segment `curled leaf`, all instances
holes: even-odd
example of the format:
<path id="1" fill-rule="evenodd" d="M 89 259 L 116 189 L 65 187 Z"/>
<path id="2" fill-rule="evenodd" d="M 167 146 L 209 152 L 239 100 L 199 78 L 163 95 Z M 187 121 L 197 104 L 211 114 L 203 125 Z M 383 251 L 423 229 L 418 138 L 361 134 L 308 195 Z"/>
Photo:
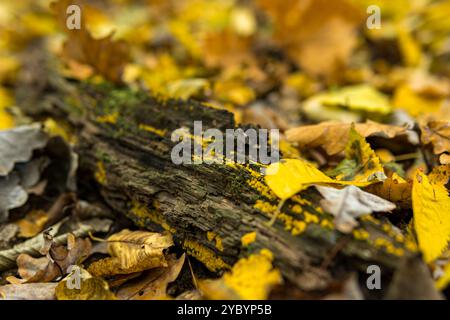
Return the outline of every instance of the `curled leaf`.
<path id="1" fill-rule="evenodd" d="M 88 271 L 95 276 L 108 276 L 118 274 L 127 274 L 142 271 L 153 268 L 167 266 L 167 262 L 163 251 L 173 245 L 172 237 L 170 233 L 165 233 L 161 234 L 143 231 L 132 231 L 125 229 L 120 232 L 109 237 L 108 240 L 108 252 L 112 256 L 95 262 L 89 266 Z"/>

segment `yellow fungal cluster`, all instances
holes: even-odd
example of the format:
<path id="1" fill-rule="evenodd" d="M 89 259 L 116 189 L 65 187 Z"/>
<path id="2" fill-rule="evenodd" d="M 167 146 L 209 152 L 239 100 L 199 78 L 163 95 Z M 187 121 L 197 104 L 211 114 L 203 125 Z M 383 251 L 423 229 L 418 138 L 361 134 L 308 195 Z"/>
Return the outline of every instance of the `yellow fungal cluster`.
<path id="1" fill-rule="evenodd" d="M 101 116 L 97 116 L 96 119 L 97 122 L 104 123 L 108 123 L 115 124 L 117 121 L 119 115 L 118 112 L 113 112 L 113 113 Z"/>
<path id="2" fill-rule="evenodd" d="M 277 209 L 277 206 L 270 203 L 266 201 L 258 200 L 257 200 L 253 206 L 254 208 L 259 210 L 270 215 L 271 215 L 275 213 Z"/>
<path id="3" fill-rule="evenodd" d="M 215 233 L 210 231 L 207 232 L 207 237 L 208 241 L 215 241 L 215 245 L 216 247 L 219 251 L 223 251 L 224 249 L 221 237 Z"/>
<path id="4" fill-rule="evenodd" d="M 130 215 L 134 217 L 138 225 L 144 227 L 147 220 L 149 220 L 154 223 L 161 226 L 163 229 L 168 231 L 173 234 L 177 231 L 169 225 L 161 214 L 157 209 L 148 209 L 145 205 L 133 200 L 132 204 L 132 208 L 130 210 Z"/>
<path id="5" fill-rule="evenodd" d="M 99 161 L 97 161 L 97 167 L 94 175 L 97 182 L 103 185 L 105 185 L 107 181 L 106 173 L 105 168 L 103 162 Z"/>
<path id="6" fill-rule="evenodd" d="M 241 240 L 242 246 L 246 247 L 247 246 L 254 242 L 256 239 L 257 233 L 255 232 L 249 232 L 251 233 L 247 233 L 241 237 Z"/>
<path id="7" fill-rule="evenodd" d="M 233 267 L 231 272 L 227 272 L 223 277 L 223 280 L 226 285 L 237 293 L 241 299 L 254 299 L 258 300 L 263 299 L 267 299 L 271 288 L 275 285 L 280 284 L 282 280 L 280 272 L 272 266 L 273 255 L 268 249 L 262 249 L 259 253 L 250 255 L 249 257 L 240 259 Z"/>
<path id="8" fill-rule="evenodd" d="M 210 270 L 214 272 L 224 269 L 230 269 L 230 266 L 226 263 L 219 257 L 210 249 L 202 245 L 196 241 L 191 239 L 186 239 L 183 244 L 183 246 L 187 251 L 189 255 L 191 255 L 200 261 Z"/>
<path id="9" fill-rule="evenodd" d="M 139 129 L 142 130 L 150 132 L 156 134 L 156 135 L 164 137 L 166 133 L 166 130 L 162 130 L 149 125 L 141 124 L 139 124 Z"/>

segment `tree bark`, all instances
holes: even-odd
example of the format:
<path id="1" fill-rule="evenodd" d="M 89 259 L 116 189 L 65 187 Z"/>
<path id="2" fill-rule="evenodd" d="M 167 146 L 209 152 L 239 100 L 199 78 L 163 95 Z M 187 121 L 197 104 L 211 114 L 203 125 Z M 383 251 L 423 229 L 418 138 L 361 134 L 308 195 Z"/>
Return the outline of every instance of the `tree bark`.
<path id="1" fill-rule="evenodd" d="M 48 116 L 70 125 L 78 138 L 77 149 L 80 156 L 80 171 L 89 173 L 95 177 L 103 198 L 110 207 L 133 220 L 136 225 L 153 230 L 167 230 L 173 234 L 176 243 L 212 271 L 226 270 L 239 258 L 263 248 L 269 249 L 274 254 L 274 265 L 280 270 L 287 281 L 302 290 L 322 290 L 335 279 L 341 279 L 355 271 L 364 276 L 368 265 L 375 264 L 381 266 L 383 282 L 389 282 L 402 257 L 409 256 L 413 253 L 405 246 L 405 242 L 388 223 L 375 219 L 362 219 L 356 233 L 344 235 L 332 227 L 333 218 L 318 208 L 319 195 L 311 187 L 285 203 L 275 224 L 267 226 L 279 201 L 264 183 L 264 178 L 258 172 L 258 165 L 228 165 L 224 164 L 174 165 L 170 156 L 174 143 L 170 138 L 173 130 L 183 127 L 192 129 L 194 120 L 202 120 L 204 129 L 215 128 L 223 130 L 236 127 L 232 114 L 192 100 L 159 99 L 145 92 L 124 87 L 120 88 L 109 85 L 92 85 L 62 78 L 49 65 L 48 60 L 30 59 L 24 69 L 17 95 L 18 101 L 28 115 L 36 119 L 43 119 Z M 257 232 L 256 240 L 247 246 L 242 246 L 241 237 L 250 232 Z M 79 184 L 89 184 L 86 179 Z"/>

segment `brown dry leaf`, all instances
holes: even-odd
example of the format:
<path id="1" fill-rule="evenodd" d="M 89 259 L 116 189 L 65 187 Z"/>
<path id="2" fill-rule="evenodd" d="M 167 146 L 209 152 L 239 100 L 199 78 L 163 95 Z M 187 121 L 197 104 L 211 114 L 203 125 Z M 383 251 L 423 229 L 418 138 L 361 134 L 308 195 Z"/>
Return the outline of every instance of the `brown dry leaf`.
<path id="1" fill-rule="evenodd" d="M 450 164 L 450 156 L 449 154 L 445 154 L 445 153 L 441 155 L 439 160 L 441 164 L 445 165 L 446 164 Z"/>
<path id="2" fill-rule="evenodd" d="M 60 276 L 65 274 L 70 266 L 79 264 L 89 255 L 92 247 L 89 239 L 75 238 L 75 236 L 69 233 L 67 241 L 67 249 L 65 246 L 52 243 L 45 257 L 35 258 L 27 254 L 20 254 L 17 259 L 18 272 L 22 279 L 18 279 L 14 277 L 8 277 L 8 281 L 15 283 L 23 283 L 44 282 L 51 281 Z"/>
<path id="3" fill-rule="evenodd" d="M 55 300 L 55 288 L 58 283 L 28 283 L 26 284 L 12 284 L 0 286 L 0 300 Z"/>
<path id="4" fill-rule="evenodd" d="M 431 143 L 433 146 L 433 152 L 438 155 L 445 152 L 450 153 L 450 121 L 431 115 L 427 115 L 419 119 L 419 124 L 421 131 L 421 140 L 423 144 L 427 144 Z"/>
<path id="5" fill-rule="evenodd" d="M 351 125 L 350 123 L 346 123 L 334 121 L 328 121 L 313 125 L 308 125 L 290 129 L 286 131 L 286 137 L 288 141 L 297 143 L 300 148 L 312 148 L 323 147 L 327 154 L 332 155 L 343 152 L 349 140 L 349 136 Z M 355 129 L 362 137 L 377 136 L 387 138 L 392 138 L 406 133 L 406 128 L 398 126 L 387 125 L 368 120 L 366 123 L 359 123 L 355 124 Z"/>
<path id="6" fill-rule="evenodd" d="M 142 271 L 153 268 L 167 266 L 167 262 L 163 251 L 173 245 L 172 237 L 170 233 L 155 233 L 143 231 L 132 231 L 125 229 L 108 238 L 108 251 L 111 257 L 97 261 L 90 265 L 88 269 L 89 273 L 95 276 L 109 276 L 119 274 L 127 274 Z"/>
<path id="7" fill-rule="evenodd" d="M 29 238 L 33 237 L 43 230 L 48 220 L 48 216 L 46 212 L 42 210 L 33 210 L 28 213 L 25 217 L 15 222 L 15 223 L 19 228 L 19 237 Z"/>
<path id="8" fill-rule="evenodd" d="M 91 66 L 96 72 L 108 80 L 120 84 L 123 71 L 129 58 L 129 52 L 127 43 L 123 41 L 117 41 L 113 40 L 113 33 L 103 38 L 95 39 L 86 28 L 82 13 L 81 18 L 81 29 L 77 29 L 71 30 L 67 29 L 65 20 L 67 15 L 65 10 L 73 1 L 61 0 L 53 3 L 51 7 L 56 14 L 59 21 L 60 25 L 66 33 L 68 37 L 63 48 L 63 57 L 69 61 L 74 60 L 80 63 Z M 77 1 L 81 8 L 83 8 L 83 1 Z"/>
<path id="9" fill-rule="evenodd" d="M 287 51 L 285 52 L 307 72 L 314 75 L 333 76 L 347 61 L 357 43 L 356 27 L 363 21 L 363 12 L 351 3 L 345 0 L 328 1 L 324 0 L 299 0 L 283 1 L 257 0 L 260 6 L 272 20 L 275 27 L 274 39 Z"/>
<path id="10" fill-rule="evenodd" d="M 148 271 L 144 277 L 137 282 L 133 282 L 129 284 L 125 284 L 117 293 L 117 298 L 125 300 L 148 300 L 163 299 L 167 298 L 167 292 L 166 294 L 168 284 L 176 280 L 183 266 L 185 259 L 185 253 L 178 259 L 171 257 L 167 258 L 168 267 L 156 268 Z"/>
<path id="11" fill-rule="evenodd" d="M 365 191 L 372 193 L 380 197 L 392 202 L 405 209 L 411 208 L 411 202 L 412 182 L 405 180 L 396 173 L 392 173 L 383 183 L 373 184 L 367 187 Z"/>
<path id="12" fill-rule="evenodd" d="M 86 270 L 80 268 L 74 271 L 80 273 L 77 275 L 72 273 L 63 280 L 59 282 L 55 289 L 55 295 L 58 300 L 115 300 L 116 298 L 114 294 L 110 290 L 107 282 L 101 278 L 91 276 Z M 68 282 L 73 282 L 72 285 L 76 284 L 76 279 L 71 277 L 79 276 L 79 290 L 75 286 L 71 288 Z"/>

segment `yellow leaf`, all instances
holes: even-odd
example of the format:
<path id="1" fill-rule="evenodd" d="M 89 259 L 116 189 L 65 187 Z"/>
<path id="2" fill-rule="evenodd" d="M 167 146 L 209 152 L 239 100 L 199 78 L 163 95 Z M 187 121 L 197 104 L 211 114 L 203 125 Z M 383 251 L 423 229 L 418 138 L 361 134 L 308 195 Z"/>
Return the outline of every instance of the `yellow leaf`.
<path id="1" fill-rule="evenodd" d="M 168 257 L 168 267 L 156 268 L 148 271 L 141 277 L 132 282 L 127 283 L 122 286 L 117 293 L 117 298 L 124 300 L 147 300 L 166 299 L 168 298 L 167 289 L 168 284 L 176 280 L 184 264 L 185 258 L 185 253 L 178 259 L 173 256 Z"/>
<path id="2" fill-rule="evenodd" d="M 14 120 L 12 116 L 4 109 L 12 104 L 13 104 L 13 99 L 10 93 L 6 90 L 0 87 L 0 130 L 7 129 L 14 127 Z"/>
<path id="3" fill-rule="evenodd" d="M 364 85 L 359 85 L 351 86 L 327 93 L 320 94 L 314 97 L 324 105 L 329 106 L 338 106 L 348 108 L 353 110 L 370 112 L 372 113 L 389 114 L 392 110 L 392 106 L 390 105 L 388 97 L 374 89 L 372 86 L 363 84 Z"/>
<path id="4" fill-rule="evenodd" d="M 372 182 L 360 181 L 343 181 L 335 180 L 329 177 L 309 163 L 304 160 L 298 159 L 283 159 L 279 162 L 270 164 L 266 169 L 265 180 L 266 183 L 275 194 L 281 199 L 287 199 L 302 190 L 313 184 L 332 184 L 345 185 L 366 186 Z"/>
<path id="5" fill-rule="evenodd" d="M 123 41 L 117 41 L 113 40 L 113 33 L 101 38 L 95 39 L 86 27 L 84 19 L 84 14 L 81 15 L 81 29 L 67 30 L 65 23 L 67 7 L 72 3 L 67 0 L 60 0 L 50 4 L 57 17 L 59 23 L 67 33 L 68 38 L 63 47 L 63 57 L 69 61 L 76 60 L 77 62 L 91 66 L 95 71 L 106 79 L 112 82 L 118 83 L 122 82 L 122 74 L 129 57 L 128 45 Z M 82 9 L 85 9 L 84 5 L 80 5 Z"/>
<path id="6" fill-rule="evenodd" d="M 58 283 L 55 290 L 55 295 L 58 300 L 115 300 L 116 298 L 110 290 L 107 282 L 101 278 L 92 276 L 85 270 L 81 268 L 75 267 L 70 275 Z M 68 281 L 73 282 L 75 285 L 77 280 L 71 277 L 79 277 L 79 288 L 69 286 Z"/>
<path id="7" fill-rule="evenodd" d="M 253 299 L 258 300 L 267 299 L 272 287 L 282 282 L 281 273 L 272 267 L 273 254 L 267 249 L 262 249 L 259 253 L 250 255 L 248 258 L 242 258 L 235 264 L 230 272 L 225 273 L 222 279 L 210 281 L 200 281 L 200 288 L 206 298 L 213 299 L 242 299 L 246 300 Z"/>
<path id="8" fill-rule="evenodd" d="M 297 159 L 284 159 L 280 162 L 274 163 L 268 166 L 266 170 L 265 180 L 267 184 L 278 197 L 282 199 L 287 199 L 312 184 L 317 183 L 334 183 L 333 179 L 327 176 L 311 164 L 303 160 Z"/>
<path id="9" fill-rule="evenodd" d="M 413 116 L 417 116 L 422 113 L 429 112 L 435 112 L 439 110 L 444 103 L 445 99 L 441 98 L 442 97 L 437 98 L 429 97 L 420 94 L 414 91 L 407 83 L 398 87 L 394 93 L 393 104 L 396 108 L 402 109 L 406 110 L 409 114 Z"/>
<path id="10" fill-rule="evenodd" d="M 365 190 L 372 193 L 377 195 L 398 205 L 403 208 L 411 208 L 411 202 L 412 182 L 405 180 L 396 173 L 392 173 L 392 175 L 385 180 L 384 180 L 382 184 L 373 184 L 366 188 Z"/>
<path id="11" fill-rule="evenodd" d="M 157 267 L 167 266 L 167 262 L 162 251 L 173 245 L 172 237 L 170 233 L 164 233 L 162 234 L 143 231 L 132 231 L 125 229 L 120 232 L 113 235 L 108 238 L 108 251 L 111 257 L 97 261 L 90 265 L 88 271 L 95 276 L 106 276 L 118 274 L 127 274 L 141 271 Z"/>
<path id="12" fill-rule="evenodd" d="M 450 236 L 450 199 L 447 191 L 444 185 L 439 183 L 432 183 L 429 179 L 422 171 L 418 170 L 414 178 L 412 194 L 413 203 L 414 225 L 418 240 L 419 246 L 423 253 L 426 262 L 431 262 L 440 256 L 443 251 L 447 247 Z"/>
<path id="13" fill-rule="evenodd" d="M 356 31 L 357 27 L 363 20 L 364 12 L 347 0 L 336 0 L 332 1 L 322 0 L 307 1 L 299 0 L 286 1 L 258 0 L 258 4 L 271 19 L 274 26 L 274 40 L 287 52 L 288 56 L 298 64 L 310 75 L 321 75 L 332 78 L 347 61 L 357 44 Z"/>
<path id="14" fill-rule="evenodd" d="M 350 168 L 350 170 L 344 172 L 336 177 L 337 180 L 341 180 L 359 182 L 370 182 L 381 181 L 386 178 L 383 167 L 378 157 L 365 140 L 356 130 L 353 124 L 350 130 L 349 139 L 345 151 L 346 160 L 352 161 L 355 165 Z"/>
<path id="15" fill-rule="evenodd" d="M 450 263 L 447 263 L 443 270 L 444 272 L 442 276 L 435 282 L 436 287 L 440 290 L 444 290 L 450 283 Z"/>

